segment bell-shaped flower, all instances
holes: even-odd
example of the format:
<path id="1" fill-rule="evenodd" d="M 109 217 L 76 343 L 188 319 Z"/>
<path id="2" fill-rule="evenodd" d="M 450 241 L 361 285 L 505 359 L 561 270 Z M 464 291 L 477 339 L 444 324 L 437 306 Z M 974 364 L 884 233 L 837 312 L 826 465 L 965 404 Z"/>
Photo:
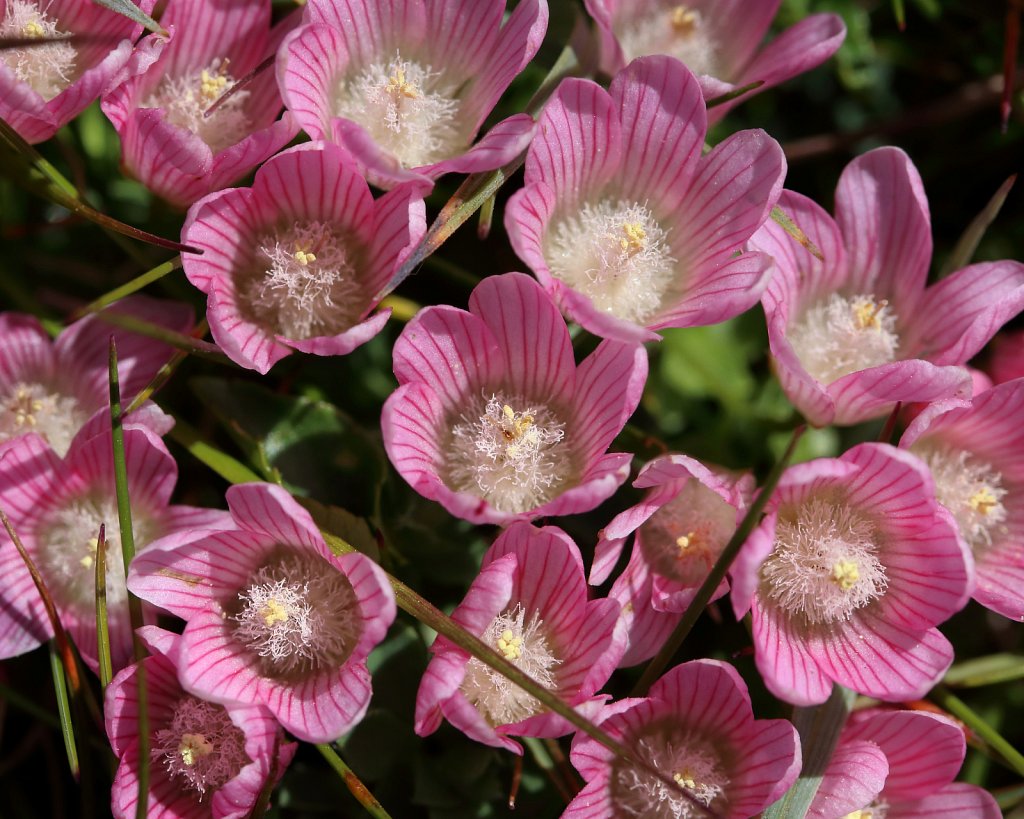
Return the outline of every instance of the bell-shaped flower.
<path id="1" fill-rule="evenodd" d="M 835 682 L 866 696 L 891 702 L 923 697 L 945 672 L 953 658 L 952 647 L 935 627 L 963 607 L 974 586 L 973 562 L 948 513 L 936 502 L 934 485 L 925 465 L 912 455 L 885 444 L 861 444 L 837 459 L 820 459 L 788 468 L 768 503 L 766 517 L 745 544 L 731 571 L 732 601 L 738 619 L 751 607 L 756 665 L 772 694 L 798 706 L 825 702 Z"/>
<path id="2" fill-rule="evenodd" d="M 102 109 L 121 137 L 123 167 L 161 197 L 183 208 L 209 193 L 225 187 L 286 146 L 299 130 L 289 114 L 277 119 L 283 106 L 272 71 L 266 69 L 235 91 L 233 87 L 270 56 L 299 19 L 293 13 L 271 30 L 271 0 L 211 4 L 208 0 L 170 0 L 159 22 L 172 33 L 168 43 L 159 35 L 149 35 L 138 47 L 148 55 L 146 69 L 103 96 Z"/>
<path id="3" fill-rule="evenodd" d="M 836 190 L 835 222 L 822 208 L 802 195 L 785 191 L 779 204 L 821 250 L 825 261 L 815 258 L 774 223 L 765 223 L 749 244 L 774 256 L 776 270 L 762 300 L 775 369 L 786 395 L 813 425 L 852 424 L 888 413 L 897 402 L 927 402 L 970 395 L 971 377 L 961 366 L 984 346 L 1001 326 L 1024 308 L 1024 264 L 1014 261 L 982 262 L 964 268 L 925 289 L 932 249 L 928 203 L 917 171 L 904 151 L 888 146 L 860 156 L 845 168 Z"/>
<path id="4" fill-rule="evenodd" d="M 582 559 L 577 545 L 557 527 L 535 528 L 526 523 L 516 523 L 501 534 L 484 556 L 481 571 L 451 619 L 490 646 L 538 683 L 557 695 L 568 705 L 581 710 L 592 709 L 605 698 L 593 696 L 613 672 L 621 652 L 613 634 L 620 607 L 609 599 L 589 601 Z M 497 671 L 440 635 L 431 647 L 432 657 L 421 683 L 416 704 L 416 733 L 427 736 L 438 728 L 444 718 L 476 741 L 522 754 L 522 747 L 509 736 L 556 737 L 572 733 L 574 727 Z"/>
<path id="5" fill-rule="evenodd" d="M 287 38 L 278 58 L 278 78 L 285 104 L 313 140 L 334 140 L 350 151 L 371 183 L 386 190 L 408 179 L 428 182 L 446 173 L 468 173 L 491 170 L 512 160 L 527 147 L 535 124 L 527 113 L 502 120 L 474 145 L 477 133 L 512 80 L 530 62 L 543 40 L 548 20 L 547 0 L 521 0 L 503 23 L 506 0 L 308 0 L 303 26 Z"/>
<path id="6" fill-rule="evenodd" d="M 189 532 L 165 538 L 134 559 L 127 584 L 133 593 L 187 620 L 179 648 L 178 669 L 182 686 L 192 694 L 226 704 L 264 706 L 296 737 L 311 742 L 330 742 L 350 730 L 364 715 L 372 694 L 366 656 L 384 637 L 395 616 L 395 600 L 385 573 L 370 559 L 359 553 L 334 556 L 308 512 L 280 487 L 267 484 L 246 484 L 229 487 L 226 495 L 232 520 L 217 531 Z"/>
<path id="7" fill-rule="evenodd" d="M 203 251 L 201 255 L 183 253 L 183 266 L 188 279 L 208 296 L 207 317 L 215 340 L 232 361 L 265 374 L 276 361 L 296 350 L 319 355 L 345 355 L 381 331 L 391 310 L 373 312 L 378 294 L 425 231 L 425 208 L 417 186 L 407 184 L 375 201 L 367 185 L 343 150 L 332 144 L 308 143 L 276 155 L 258 170 L 252 188 L 233 188 L 213 193 L 193 205 L 183 226 L 182 241 Z"/>
<path id="8" fill-rule="evenodd" d="M 268 780 L 278 781 L 297 750 L 297 744 L 285 742 L 278 722 L 262 707 L 214 704 L 184 691 L 177 677 L 177 653 L 179 636 L 149 625 L 138 632 L 152 653 L 141 662 L 144 668 L 149 741 L 148 800 L 145 815 L 151 819 L 243 819 L 255 809 Z M 105 717 L 107 734 L 119 763 L 111 791 L 111 808 L 114 819 L 130 819 L 137 815 L 140 766 L 140 677 L 136 663 L 115 675 L 105 692 Z"/>
<path id="9" fill-rule="evenodd" d="M 1018 622 L 1024 619 L 1024 379 L 1015 379 L 983 392 L 968 401 L 954 400 L 932 404 L 912 421 L 899 445 L 922 459 L 929 466 L 940 503 L 953 515 L 960 534 L 974 556 L 978 579 L 973 597 L 983 605 Z"/>
<path id="10" fill-rule="evenodd" d="M 141 25 L 90 0 L 5 0 L 0 6 L 0 39 L 54 41 L 0 49 L 0 116 L 28 142 L 34 144 L 50 138 L 116 82 L 123 81 L 133 70 L 133 42 L 142 31 Z M 144 0 L 138 4 L 147 13 L 153 8 L 153 0 Z"/>
<path id="11" fill-rule="evenodd" d="M 684 66 L 667 56 L 638 59 L 615 77 L 608 92 L 590 80 L 566 79 L 545 107 L 526 160 L 525 187 L 509 199 L 504 220 L 512 246 L 567 315 L 598 336 L 624 341 L 658 340 L 656 329 L 714 324 L 737 315 L 756 304 L 767 282 L 772 260 L 763 253 L 742 252 L 744 243 L 767 218 L 781 191 L 787 163 L 779 145 L 762 130 L 736 132 L 702 157 L 706 127 L 706 111 L 698 82 Z"/>
<path id="12" fill-rule="evenodd" d="M 846 32 L 842 19 L 837 14 L 813 14 L 785 30 L 766 45 L 761 46 L 782 0 L 687 0 L 686 4 L 672 0 L 584 0 L 587 10 L 596 21 L 601 51 L 601 66 L 608 74 L 615 74 L 634 58 L 661 53 L 679 59 L 698 77 L 706 100 L 719 97 L 756 82 L 763 83 L 757 88 L 709 111 L 715 121 L 736 104 L 763 90 L 779 84 L 821 64 L 836 52 L 844 40 Z"/>
<path id="13" fill-rule="evenodd" d="M 807 815 L 812 819 L 842 819 L 846 817 L 883 817 L 887 819 L 999 819 L 1003 815 L 991 794 L 977 786 L 953 782 L 964 760 L 966 745 L 963 730 L 951 720 L 937 714 L 918 711 L 898 711 L 873 708 L 855 712 L 848 718 Z"/>
<path id="14" fill-rule="evenodd" d="M 97 413 L 109 416 L 109 341 L 113 335 L 117 349 L 120 387 L 124 404 L 130 402 L 151 380 L 172 355 L 172 349 L 164 343 L 123 330 L 92 315 L 71 324 L 53 340 L 34 317 L 16 313 L 0 313 L 0 453 L 7 443 L 29 433 L 39 434 L 60 457 L 66 454 L 76 433 Z M 193 314 L 191 308 L 181 303 L 161 301 L 142 296 L 130 296 L 107 310 L 181 332 L 187 332 L 192 326 Z M 157 413 L 150 413 L 151 425 L 162 434 L 169 428 Z"/>
<path id="15" fill-rule="evenodd" d="M 647 698 L 623 700 L 604 707 L 594 720 L 601 728 L 662 774 L 672 779 L 680 788 L 674 788 L 579 732 L 572 743 L 571 761 L 587 783 L 562 814 L 562 819 L 606 819 L 610 817 L 644 817 L 648 819 L 695 819 L 709 815 L 732 819 L 744 819 L 758 814 L 788 790 L 800 771 L 800 744 L 796 729 L 786 720 L 755 720 L 746 686 L 733 667 L 715 660 L 697 660 L 674 667 L 651 687 Z"/>
<path id="16" fill-rule="evenodd" d="M 394 371 L 400 386 L 386 401 L 381 419 L 385 448 L 396 469 L 422 496 L 438 502 L 454 515 L 476 523 L 497 523 L 584 512 L 605 501 L 628 476 L 631 455 L 606 451 L 637 406 L 647 375 L 647 358 L 642 345 L 603 341 L 577 368 L 568 330 L 554 303 L 532 279 L 518 272 L 485 278 L 470 296 L 468 312 L 447 306 L 430 307 L 420 312 L 404 329 L 393 349 Z"/>

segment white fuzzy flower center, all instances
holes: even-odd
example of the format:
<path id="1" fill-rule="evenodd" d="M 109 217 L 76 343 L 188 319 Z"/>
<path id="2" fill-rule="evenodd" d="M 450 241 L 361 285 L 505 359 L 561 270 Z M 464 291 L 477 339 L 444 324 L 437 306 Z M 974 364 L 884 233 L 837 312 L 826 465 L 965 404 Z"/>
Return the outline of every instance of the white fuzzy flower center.
<path id="1" fill-rule="evenodd" d="M 67 452 L 73 437 L 89 417 L 80 407 L 77 399 L 37 383 L 21 382 L 14 386 L 6 396 L 0 396 L 0 443 L 33 431 L 43 437 L 57 454 L 63 457 Z"/>
<path id="2" fill-rule="evenodd" d="M 237 775 L 242 768 L 251 761 L 245 752 L 245 737 L 243 731 L 232 723 L 225 707 L 189 696 L 176 703 L 169 727 L 156 731 L 150 758 L 157 763 L 162 763 L 171 779 L 202 797 L 209 791 L 215 791 Z"/>
<path id="3" fill-rule="evenodd" d="M 165 78 L 141 107 L 165 109 L 167 122 L 196 134 L 215 154 L 241 141 L 250 132 L 252 125 L 246 110 L 246 104 L 250 95 L 249 91 L 241 90 L 231 95 L 208 116 L 203 116 L 219 98 L 235 84 L 235 80 L 228 71 L 229 59 L 217 57 L 206 67 L 182 76 Z"/>
<path id="4" fill-rule="evenodd" d="M 694 478 L 690 478 L 676 497 L 660 508 L 638 531 L 638 541 L 647 561 L 656 573 L 677 581 L 687 586 L 695 586 L 702 583 L 736 528 L 736 510 L 716 493 Z"/>
<path id="5" fill-rule="evenodd" d="M 785 612 L 813 626 L 826 625 L 849 619 L 852 614 L 883 595 L 887 587 L 886 569 L 878 558 L 877 532 L 874 526 L 845 505 L 816 498 L 778 517 L 774 549 L 761 568 L 761 594 Z"/>
<path id="6" fill-rule="evenodd" d="M 60 42 L 59 38 L 67 36 L 68 32 L 58 30 L 57 21 L 48 15 L 49 2 L 44 10 L 35 3 L 24 0 L 8 0 L 4 17 L 0 27 L 0 39 L 23 39 L 28 38 L 42 40 L 55 39 L 59 41 L 47 44 L 0 50 L 0 58 L 13 72 L 18 80 L 26 83 L 47 102 L 53 99 L 70 85 L 75 77 L 76 49 L 68 42 Z"/>
<path id="7" fill-rule="evenodd" d="M 911 451 L 925 461 L 931 471 L 936 488 L 937 499 L 953 514 L 961 534 L 978 556 L 991 545 L 994 538 L 1001 538 L 1007 531 L 1005 524 L 1007 512 L 1003 502 L 1007 494 L 1001 480 L 1001 474 L 988 463 L 980 460 L 967 451 L 947 447 L 924 444 L 911 447 Z"/>
<path id="8" fill-rule="evenodd" d="M 722 797 L 730 783 L 726 766 L 715 743 L 676 726 L 657 725 L 649 729 L 633 743 L 638 755 L 648 760 L 654 768 L 665 773 L 687 792 L 689 799 L 659 780 L 627 763 L 618 760 L 614 763 L 610 783 L 616 816 L 644 817 L 648 819 L 689 819 L 708 815 L 702 808 L 712 808 L 717 815 L 728 815 Z"/>
<path id="9" fill-rule="evenodd" d="M 88 611 L 91 619 L 95 604 L 95 566 L 100 525 L 105 524 L 106 595 L 108 608 L 123 606 L 127 599 L 118 514 L 114 497 L 85 496 L 71 501 L 44 514 L 36 539 L 36 560 L 42 574 L 56 600 L 65 605 Z M 133 506 L 133 532 L 135 549 L 139 550 L 162 534 L 162 526 L 138 506 Z"/>
<path id="10" fill-rule="evenodd" d="M 889 803 L 883 800 L 875 800 L 867 807 L 851 812 L 840 819 L 886 819 L 888 813 Z"/>
<path id="11" fill-rule="evenodd" d="M 337 115 L 353 121 L 364 127 L 378 145 L 398 159 L 403 167 L 409 168 L 432 164 L 460 153 L 466 147 L 467 138 L 457 119 L 459 105 L 456 86 L 431 66 L 403 59 L 398 52 L 389 60 L 373 63 L 351 78 L 342 78 L 336 95 L 335 110 Z"/>
<path id="12" fill-rule="evenodd" d="M 354 648 L 362 630 L 361 614 L 355 592 L 347 577 L 323 558 L 285 552 L 275 557 L 255 572 L 238 596 L 237 608 L 230 618 L 235 621 L 234 636 L 260 659 L 263 673 L 272 677 L 288 679 L 302 678 L 321 669 L 341 666 Z"/>
<path id="13" fill-rule="evenodd" d="M 716 54 L 718 46 L 710 34 L 700 11 L 674 2 L 660 4 L 652 13 L 636 16 L 618 29 L 617 36 L 627 63 L 638 57 L 655 54 L 667 54 L 680 60 L 696 75 L 716 75 Z"/>
<path id="14" fill-rule="evenodd" d="M 533 612 L 528 622 L 522 604 L 517 604 L 511 611 L 500 614 L 490 624 L 481 639 L 545 688 L 554 689 L 556 682 L 554 670 L 561 660 L 557 658 L 548 642 L 539 612 Z M 461 689 L 467 698 L 493 726 L 517 723 L 544 710 L 540 702 L 503 676 L 473 657 L 468 663 Z"/>
<path id="15" fill-rule="evenodd" d="M 362 289 L 356 273 L 356 260 L 351 250 L 351 242 L 330 224 L 317 221 L 297 222 L 288 228 L 257 239 L 256 273 L 238 284 L 241 305 L 251 318 L 270 332 L 294 340 L 335 335 L 349 329 L 358 321 L 370 297 Z"/>
<path id="16" fill-rule="evenodd" d="M 644 204 L 604 200 L 596 204 L 585 203 L 579 212 L 560 221 L 549 236 L 545 254 L 552 274 L 591 299 L 596 308 L 628 321 L 643 323 L 658 311 L 668 288 L 675 277 L 675 261 L 667 241 L 668 233 Z"/>
<path id="17" fill-rule="evenodd" d="M 807 372 L 821 384 L 828 385 L 846 375 L 896 361 L 899 344 L 896 317 L 885 300 L 876 300 L 873 295 L 857 295 L 849 298 L 833 293 L 824 301 L 811 306 L 787 331 L 787 338 Z"/>
<path id="18" fill-rule="evenodd" d="M 489 399 L 479 399 L 462 413 L 452 427 L 447 465 L 447 482 L 452 489 L 479 495 L 499 511 L 517 513 L 533 509 L 554 497 L 573 473 L 570 453 L 565 439 L 565 424 L 553 411 L 541 404 L 536 404 L 521 397 L 492 394 Z"/>

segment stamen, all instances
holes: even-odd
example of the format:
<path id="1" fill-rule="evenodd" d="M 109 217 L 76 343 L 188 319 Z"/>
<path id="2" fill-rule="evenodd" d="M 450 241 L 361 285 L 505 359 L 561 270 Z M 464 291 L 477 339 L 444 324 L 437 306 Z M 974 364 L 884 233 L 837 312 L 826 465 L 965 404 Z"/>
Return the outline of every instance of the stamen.
<path id="1" fill-rule="evenodd" d="M 16 384 L 7 396 L 0 396 L 0 443 L 31 431 L 40 435 L 47 441 L 57 454 L 64 457 L 74 435 L 89 417 L 80 407 L 77 398 L 67 395 L 40 383 L 21 382 Z"/>
<path id="2" fill-rule="evenodd" d="M 169 776 L 202 797 L 209 791 L 215 791 L 237 775 L 242 768 L 251 761 L 245 752 L 245 737 L 243 731 L 233 724 L 223 706 L 188 696 L 176 703 L 169 726 L 155 732 L 151 758 L 158 763 L 162 762 Z"/>
<path id="3" fill-rule="evenodd" d="M 693 36 L 699 25 L 700 20 L 699 13 L 690 9 L 685 6 L 680 5 L 672 9 L 670 15 L 671 25 L 677 36 L 685 37 L 689 37 Z"/>
<path id="4" fill-rule="evenodd" d="M 34 3 L 23 0 L 8 0 L 4 17 L 0 25 L 0 39 L 30 38 L 35 39 L 54 39 L 53 43 L 22 48 L 5 49 L 0 52 L 0 59 L 11 69 L 18 80 L 27 84 L 48 103 L 71 84 L 76 74 L 77 50 L 68 42 L 60 40 L 69 34 L 58 29 L 57 21 L 49 16 Z"/>
<path id="5" fill-rule="evenodd" d="M 685 5 L 661 2 L 653 4 L 654 8 L 646 13 L 628 13 L 626 23 L 616 28 L 616 35 L 628 63 L 638 57 L 654 54 L 667 54 L 680 60 L 696 75 L 718 75 L 717 67 L 719 46 L 704 23 L 700 12 Z"/>

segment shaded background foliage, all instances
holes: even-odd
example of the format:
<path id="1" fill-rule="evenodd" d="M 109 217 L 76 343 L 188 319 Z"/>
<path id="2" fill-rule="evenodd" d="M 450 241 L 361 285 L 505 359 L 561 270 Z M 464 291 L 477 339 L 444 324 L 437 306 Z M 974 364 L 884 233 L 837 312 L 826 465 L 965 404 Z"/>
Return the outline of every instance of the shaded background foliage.
<path id="1" fill-rule="evenodd" d="M 845 19 L 849 36 L 837 56 L 823 66 L 743 105 L 710 134 L 713 143 L 737 128 L 762 127 L 782 143 L 790 163 L 787 185 L 830 208 L 837 177 L 850 158 L 880 144 L 899 144 L 917 164 L 930 199 L 937 271 L 964 229 L 1024 157 L 1024 107 L 1018 88 L 1007 132 L 999 131 L 999 107 L 1007 3 L 996 0 L 906 0 L 906 30 L 900 32 L 889 0 L 785 0 L 776 24 L 780 29 L 815 11 L 835 11 Z M 291 490 L 369 521 L 369 525 L 335 510 L 338 529 L 379 553 L 383 566 L 447 611 L 460 601 L 495 531 L 459 522 L 409 489 L 390 467 L 380 444 L 379 411 L 394 387 L 389 351 L 402 325 L 392 320 L 380 336 L 343 359 L 289 356 L 265 378 L 189 358 L 158 397 L 161 405 L 196 428 L 203 438 L 270 474 L 277 471 Z M 639 464 L 667 448 L 733 468 L 753 468 L 762 476 L 784 447 L 797 418 L 769 372 L 763 315 L 759 309 L 717 327 L 667 331 L 663 343 L 648 346 L 652 369 L 641 408 L 613 448 L 637 452 Z M 400 615 L 387 641 L 371 657 L 375 692 L 367 719 L 340 744 L 343 755 L 394 817 L 480 817 L 505 815 L 516 762 L 510 755 L 477 745 L 447 725 L 426 740 L 411 732 L 414 697 L 432 635 L 408 616 Z M 0 306 L 61 320 L 74 308 L 168 258 L 165 251 L 109 237 L 94 226 L 0 179 Z M 110 771 L 101 746 L 84 764 L 80 790 L 67 775 L 43 651 L 0 665 L 0 813 L 8 817 L 106 815 Z M 183 216 L 120 173 L 118 137 L 95 105 L 40 150 L 104 213 L 162 235 L 177 237 Z M 398 292 L 420 304 L 450 303 L 463 308 L 473 284 L 483 276 L 523 268 L 500 230 L 503 203 L 520 182 L 518 176 L 499 194 L 494 228 L 484 241 L 468 224 Z M 304 747 L 275 796 L 272 817 L 366 815 L 311 747 Z M 714 605 L 685 644 L 679 660 L 709 656 L 734 661 L 750 685 L 758 716 L 784 716 L 786 711 L 765 692 L 753 667 L 747 632 Z M 516 813 L 531 817 L 558 816 L 564 803 L 557 780 L 579 780 L 557 760 L 569 747 L 561 743 L 532 742 L 524 761 Z M 997 652 L 1024 652 L 1021 629 L 972 603 L 942 629 L 957 647 L 957 662 Z M 551 23 L 544 47 L 497 108 L 495 119 L 520 110 L 567 40 L 582 3 L 551 0 Z M 1012 681 L 962 693 L 964 698 L 1017 746 L 1024 744 L 1024 686 Z M 1024 191 L 1014 190 L 978 249 L 975 259 L 1024 258 Z M 224 483 L 171 441 L 180 469 L 178 502 L 223 507 Z M 972 749 L 962 777 L 995 790 L 1010 811 L 1024 793 L 1018 781 L 987 754 Z M 878 435 L 881 422 L 851 429 L 814 431 L 804 437 L 797 459 L 831 455 Z M 627 487 L 593 513 L 558 520 L 590 557 L 598 529 L 638 495 Z M 177 271 L 146 291 L 205 307 L 200 296 Z M 460 180 L 443 179 L 428 202 L 435 214 Z M 608 691 L 624 697 L 638 672 L 618 672 Z M 581 356 L 594 342 L 583 333 L 575 342 Z"/>

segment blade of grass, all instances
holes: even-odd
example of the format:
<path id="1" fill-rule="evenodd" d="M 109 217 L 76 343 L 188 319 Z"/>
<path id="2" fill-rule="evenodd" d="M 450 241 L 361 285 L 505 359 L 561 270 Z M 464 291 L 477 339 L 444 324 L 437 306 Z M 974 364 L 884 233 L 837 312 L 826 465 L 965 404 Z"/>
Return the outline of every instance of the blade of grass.
<path id="1" fill-rule="evenodd" d="M 106 580 L 106 547 L 105 524 L 101 523 L 97 540 L 95 563 L 95 590 L 99 677 L 104 691 L 112 679 L 112 665 L 108 622 Z"/>
<path id="2" fill-rule="evenodd" d="M 137 6 L 127 0 L 92 0 L 97 4 L 116 12 L 141 25 L 150 31 L 166 37 L 168 33 L 154 20 Z"/>
<path id="3" fill-rule="evenodd" d="M 946 686 L 940 684 L 928 695 L 931 700 L 965 724 L 980 738 L 984 740 L 1019 776 L 1024 776 L 1024 756 L 986 721 L 965 703 L 954 695 Z"/>
<path id="4" fill-rule="evenodd" d="M 127 416 L 140 407 L 143 403 L 151 398 L 153 394 L 165 385 L 180 365 L 188 356 L 187 352 L 178 349 L 173 355 L 170 360 L 159 369 L 152 379 L 133 399 L 124 411 L 124 415 Z M 206 319 L 204 318 L 194 328 L 191 335 L 200 339 L 209 329 Z"/>
<path id="5" fill-rule="evenodd" d="M 710 109 L 731 101 L 758 88 L 764 84 L 764 81 L 759 80 L 748 84 L 721 95 L 712 98 L 706 102 L 706 109 Z"/>
<path id="6" fill-rule="evenodd" d="M 390 819 L 390 815 L 362 782 L 331 745 L 320 743 L 315 746 L 321 754 L 338 774 L 349 791 L 369 815 L 381 819 Z"/>
<path id="7" fill-rule="evenodd" d="M 1024 655 L 1001 653 L 978 658 L 955 664 L 946 674 L 942 682 L 948 686 L 966 688 L 979 687 L 1024 678 Z"/>
<path id="8" fill-rule="evenodd" d="M 182 266 L 180 255 L 155 267 L 119 287 L 112 290 L 86 305 L 76 310 L 70 318 L 70 322 L 90 314 L 95 313 L 158 280 Z"/>
<path id="9" fill-rule="evenodd" d="M 966 266 L 970 263 L 988 227 L 994 222 L 1017 178 L 1015 174 L 1006 179 L 983 209 L 974 218 L 960 237 L 940 271 L 939 278 L 943 278 L 956 270 Z"/>
<path id="10" fill-rule="evenodd" d="M 901 32 L 906 30 L 906 20 L 904 0 L 892 0 L 893 12 L 898 28 Z"/>
<path id="11" fill-rule="evenodd" d="M 821 261 L 825 260 L 823 253 L 782 209 L 775 205 L 770 212 L 771 218 L 777 223 L 795 240 L 806 249 L 814 256 Z"/>
<path id="12" fill-rule="evenodd" d="M 80 775 L 80 768 L 77 751 L 74 727 L 71 716 L 71 712 L 66 681 L 64 661 L 59 648 L 55 646 L 55 641 L 51 641 L 49 649 L 50 663 L 60 722 L 62 736 L 72 776 L 78 782 Z"/>
<path id="13" fill-rule="evenodd" d="M 242 483 L 261 482 L 261 476 L 236 459 L 205 443 L 195 429 L 179 418 L 175 418 L 175 425 L 167 435 L 185 448 L 192 455 L 231 484 Z"/>
<path id="14" fill-rule="evenodd" d="M 477 231 L 478 238 L 482 241 L 486 240 L 490 234 L 493 220 L 495 205 L 495 197 L 493 196 L 484 202 L 480 209 Z"/>
<path id="15" fill-rule="evenodd" d="M 175 348 L 208 360 L 234 367 L 238 366 L 224 355 L 216 345 L 168 329 L 125 314 L 103 311 L 96 314 L 99 319 L 107 323 L 163 342 Z"/>

